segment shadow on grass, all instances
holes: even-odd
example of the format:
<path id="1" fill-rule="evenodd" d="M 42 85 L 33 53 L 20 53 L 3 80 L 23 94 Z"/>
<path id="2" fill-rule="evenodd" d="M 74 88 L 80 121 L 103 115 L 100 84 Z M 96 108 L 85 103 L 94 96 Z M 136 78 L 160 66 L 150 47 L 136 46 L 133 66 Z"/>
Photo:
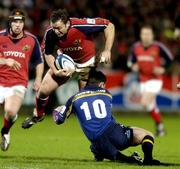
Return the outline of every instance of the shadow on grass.
<path id="1" fill-rule="evenodd" d="M 84 165 L 84 163 L 90 163 L 94 164 L 95 163 L 101 165 L 106 164 L 104 165 L 110 164 L 108 165 L 112 164 L 112 161 L 97 162 L 93 160 L 73 158 L 69 158 L 53 157 L 45 157 L 25 156 L 11 156 L 13 155 L 8 156 L 4 156 L 0 155 L 0 159 L 8 160 L 9 162 L 12 161 L 12 162 L 14 161 L 18 163 L 37 163 L 46 163 L 50 164 L 51 163 L 62 164 L 66 165 L 67 163 L 69 164 L 73 164 L 78 163 L 78 165 Z M 168 163 L 160 162 L 162 163 L 158 166 L 168 166 L 166 167 L 175 166 L 180 166 L 180 163 Z M 130 164 L 132 165 L 136 165 L 137 167 L 137 164 Z M 124 164 L 128 164 L 126 163 L 121 163 Z M 116 163 L 117 165 L 119 164 L 117 163 Z"/>
<path id="2" fill-rule="evenodd" d="M 37 164 L 41 165 L 42 163 L 45 164 L 50 164 L 67 165 L 79 165 L 92 164 L 97 163 L 93 160 L 84 159 L 72 158 L 55 157 L 47 157 L 29 156 L 15 156 L 11 155 L 7 156 L 1 156 L 0 154 L 0 159 L 8 162 L 9 163 L 14 162 L 20 164 Z M 103 165 L 104 164 L 100 162 L 99 164 Z M 109 161 L 106 161 L 106 165 L 107 163 Z"/>

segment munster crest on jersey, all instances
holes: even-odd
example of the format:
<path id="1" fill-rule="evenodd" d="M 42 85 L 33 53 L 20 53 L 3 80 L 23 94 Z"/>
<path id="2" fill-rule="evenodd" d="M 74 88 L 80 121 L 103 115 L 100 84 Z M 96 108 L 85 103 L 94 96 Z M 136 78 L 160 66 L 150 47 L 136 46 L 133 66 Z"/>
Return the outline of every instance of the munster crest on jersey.
<path id="1" fill-rule="evenodd" d="M 76 46 L 80 46 L 81 42 L 81 39 L 76 39 L 74 42 L 75 47 Z"/>
<path id="2" fill-rule="evenodd" d="M 30 46 L 26 44 L 26 45 L 23 46 L 22 50 L 25 51 L 29 50 L 30 48 Z"/>
<path id="3" fill-rule="evenodd" d="M 157 51 L 153 50 L 155 51 L 151 51 L 151 56 L 155 58 L 158 54 Z"/>

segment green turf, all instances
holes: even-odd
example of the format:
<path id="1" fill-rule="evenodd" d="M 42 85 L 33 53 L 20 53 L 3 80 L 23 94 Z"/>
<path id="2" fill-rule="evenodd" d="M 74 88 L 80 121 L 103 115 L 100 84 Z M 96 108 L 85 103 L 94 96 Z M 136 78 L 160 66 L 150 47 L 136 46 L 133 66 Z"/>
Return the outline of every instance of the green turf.
<path id="1" fill-rule="evenodd" d="M 9 150 L 5 152 L 0 151 L 0 169 L 120 169 L 153 168 L 168 168 L 166 169 L 172 168 L 173 169 L 180 168 L 180 116 L 175 116 L 166 116 L 164 119 L 167 130 L 167 136 L 155 139 L 154 154 L 155 158 L 159 159 L 164 162 L 173 164 L 167 167 L 163 166 L 153 167 L 147 167 L 125 164 L 116 163 L 107 161 L 101 162 L 97 162 L 93 161 L 93 157 L 89 150 L 89 143 L 83 134 L 81 130 L 77 121 L 74 116 L 70 117 L 63 125 L 59 126 L 54 124 L 52 118 L 49 116 L 42 122 L 34 126 L 30 129 L 25 130 L 21 128 L 21 123 L 25 117 L 19 117 L 18 121 L 13 127 L 11 131 L 11 144 Z M 139 126 L 153 131 L 154 127 L 152 122 L 149 116 L 131 115 L 132 116 L 122 115 L 118 115 L 117 119 L 127 125 Z M 140 146 L 135 148 L 131 148 L 123 152 L 126 154 L 130 154 L 136 150 L 142 153 Z M 2 120 L 2 113 L 1 115 L 1 122 Z"/>

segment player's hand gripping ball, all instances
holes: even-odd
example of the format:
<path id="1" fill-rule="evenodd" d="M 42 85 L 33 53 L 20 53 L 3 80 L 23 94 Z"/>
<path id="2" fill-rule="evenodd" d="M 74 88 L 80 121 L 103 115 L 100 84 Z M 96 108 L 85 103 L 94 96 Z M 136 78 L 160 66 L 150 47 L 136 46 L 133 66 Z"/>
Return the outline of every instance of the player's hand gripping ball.
<path id="1" fill-rule="evenodd" d="M 55 65 L 58 70 L 63 69 L 65 69 L 68 70 L 72 75 L 75 71 L 76 67 L 74 62 L 72 58 L 69 56 L 65 54 L 60 54 L 56 57 L 55 64 Z"/>

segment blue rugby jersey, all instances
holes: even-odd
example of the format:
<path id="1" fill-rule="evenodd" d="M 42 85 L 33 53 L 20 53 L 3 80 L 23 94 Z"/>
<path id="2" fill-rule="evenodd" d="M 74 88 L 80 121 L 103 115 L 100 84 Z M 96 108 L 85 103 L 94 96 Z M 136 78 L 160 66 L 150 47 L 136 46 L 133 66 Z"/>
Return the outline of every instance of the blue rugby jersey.
<path id="1" fill-rule="evenodd" d="M 55 120 L 59 121 L 58 120 L 62 121 L 60 123 L 64 122 L 65 118 L 71 114 L 71 113 L 75 113 L 80 123 L 82 129 L 89 140 L 92 141 L 98 137 L 106 128 L 111 122 L 115 122 L 115 120 L 112 116 L 111 111 L 112 97 L 110 93 L 105 89 L 101 88 L 97 86 L 87 86 L 76 94 L 71 97 L 67 102 L 64 108 L 59 113 L 58 119 Z"/>

